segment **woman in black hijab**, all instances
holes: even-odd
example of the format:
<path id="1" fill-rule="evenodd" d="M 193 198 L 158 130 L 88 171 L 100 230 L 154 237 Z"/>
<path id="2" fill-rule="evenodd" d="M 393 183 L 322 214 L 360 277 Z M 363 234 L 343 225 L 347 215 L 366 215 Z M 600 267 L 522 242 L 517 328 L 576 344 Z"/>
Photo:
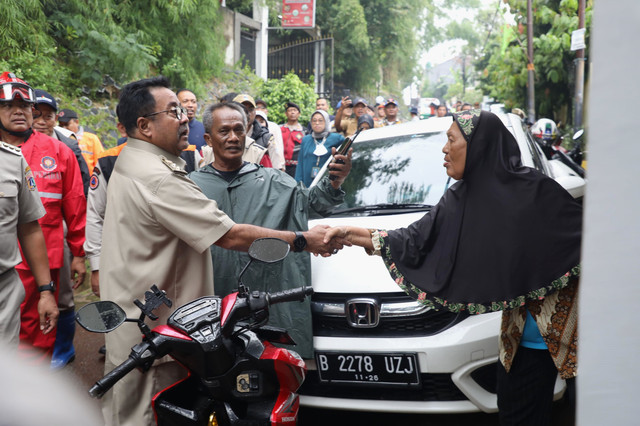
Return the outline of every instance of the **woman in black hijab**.
<path id="1" fill-rule="evenodd" d="M 575 377 L 576 363 L 577 276 L 579 272 L 582 208 L 558 183 L 535 170 L 522 165 L 517 142 L 498 117 L 488 112 L 473 110 L 454 114 L 454 122 L 447 133 L 448 140 L 443 149 L 446 173 L 457 181 L 430 212 L 406 228 L 390 231 L 343 227 L 332 229 L 325 238 L 341 237 L 348 243 L 362 246 L 371 254 L 380 254 L 395 281 L 404 291 L 424 305 L 456 312 L 465 310 L 475 314 L 504 310 L 500 342 L 500 365 L 498 377 L 498 402 L 502 424 L 549 424 L 555 378 L 558 372 L 566 379 Z"/>

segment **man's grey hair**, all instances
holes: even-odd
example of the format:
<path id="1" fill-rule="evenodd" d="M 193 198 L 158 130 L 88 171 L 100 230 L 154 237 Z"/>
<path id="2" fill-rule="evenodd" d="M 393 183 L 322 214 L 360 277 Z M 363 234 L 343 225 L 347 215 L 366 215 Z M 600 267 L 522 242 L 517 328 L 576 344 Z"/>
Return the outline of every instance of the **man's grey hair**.
<path id="1" fill-rule="evenodd" d="M 244 110 L 243 106 L 235 102 L 228 102 L 224 103 L 217 103 L 209 105 L 205 108 L 203 115 L 203 125 L 206 133 L 210 134 L 214 124 L 213 119 L 213 113 L 217 110 L 223 108 L 228 108 L 236 111 L 241 114 L 243 121 L 244 126 L 246 131 L 247 125 L 247 117 Z"/>

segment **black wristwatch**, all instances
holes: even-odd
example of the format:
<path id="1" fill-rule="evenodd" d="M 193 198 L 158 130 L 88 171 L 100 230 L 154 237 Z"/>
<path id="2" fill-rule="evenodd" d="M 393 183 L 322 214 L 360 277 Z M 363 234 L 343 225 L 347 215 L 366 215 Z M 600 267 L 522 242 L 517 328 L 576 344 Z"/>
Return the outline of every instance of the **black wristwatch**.
<path id="1" fill-rule="evenodd" d="M 52 280 L 49 284 L 41 286 L 38 287 L 38 291 L 41 292 L 45 291 L 49 291 L 53 294 L 55 291 L 55 282 L 53 281 Z"/>
<path id="2" fill-rule="evenodd" d="M 295 237 L 293 241 L 293 251 L 296 252 L 301 252 L 305 249 L 307 245 L 307 241 L 305 237 L 303 236 L 302 232 L 296 231 L 295 233 Z"/>

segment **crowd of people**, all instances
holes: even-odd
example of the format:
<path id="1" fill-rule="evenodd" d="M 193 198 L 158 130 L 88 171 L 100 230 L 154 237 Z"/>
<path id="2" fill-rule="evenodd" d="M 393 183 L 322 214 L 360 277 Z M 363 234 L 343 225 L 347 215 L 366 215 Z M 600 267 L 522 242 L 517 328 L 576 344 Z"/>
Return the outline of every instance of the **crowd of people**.
<path id="1" fill-rule="evenodd" d="M 440 309 L 469 302 L 476 309 L 489 299 L 505 310 L 501 343 L 501 410 L 518 420 L 525 404 L 542 418 L 548 415 L 549 389 L 558 370 L 567 378 L 575 376 L 575 326 L 560 342 L 544 324 L 558 325 L 563 316 L 556 307 L 575 303 L 581 209 L 551 180 L 501 156 L 520 156 L 512 136 L 492 113 L 463 110 L 455 114 L 444 150 L 447 173 L 458 180 L 432 212 L 408 228 L 394 232 L 318 225 L 309 230 L 308 218 L 325 216 L 345 199 L 342 186 L 351 169 L 352 150 L 341 156 L 336 148 L 359 130 L 399 124 L 398 103 L 393 97 L 373 107 L 363 98 L 342 97 L 334 118 L 327 100 L 319 97 L 307 127 L 300 123 L 301 107 L 291 100 L 283 106 L 288 121 L 279 126 L 269 120 L 267 103 L 246 93 L 230 93 L 203 109 L 201 122 L 197 120 L 198 102 L 194 92 L 184 89 L 174 91 L 166 77 L 155 77 L 132 82 L 122 88 L 116 110 L 121 138 L 116 147 L 106 150 L 95 136 L 81 128 L 76 111 L 58 108 L 55 98 L 6 71 L 0 77 L 0 204 L 2 216 L 0 255 L 0 288 L 6 301 L 0 310 L 0 340 L 33 361 L 61 368 L 73 359 L 74 310 L 73 290 L 85 280 L 85 259 L 89 260 L 92 292 L 121 306 L 129 317 L 139 316 L 134 302 L 154 283 L 168 294 L 176 307 L 204 295 L 232 293 L 249 245 L 259 237 L 277 237 L 289 243 L 293 253 L 285 259 L 277 280 L 269 279 L 267 266 L 254 268 L 246 279 L 253 290 L 274 291 L 311 283 L 310 254 L 332 256 L 346 245 L 362 245 L 370 254 L 380 254 L 401 288 L 421 302 Z M 107 425 L 151 425 L 155 421 L 150 402 L 154 394 L 184 376 L 184 370 L 174 361 L 162 359 L 145 374 L 136 371 L 126 376 L 104 397 L 103 414 Z M 271 311 L 271 324 L 289 330 L 303 359 L 313 357 L 311 322 L 309 304 L 282 304 Z M 128 323 L 106 335 L 105 372 L 123 362 L 140 337 L 136 324 Z M 529 207 L 528 216 L 547 215 L 545 233 L 530 233 L 525 222 L 506 234 L 504 225 L 523 204 Z M 544 352 L 521 366 L 515 350 L 524 332 Z M 544 383 L 512 379 L 509 372 L 542 364 L 546 371 Z M 497 186 L 506 195 L 490 215 L 481 201 Z M 533 242 L 523 253 L 509 251 L 519 232 Z M 469 275 L 483 271 L 483 290 L 465 287 Z M 495 261 L 495 252 L 514 259 L 505 272 Z M 544 396 L 523 404 L 519 393 L 533 390 Z M 330 171 L 312 186 L 325 163 Z M 172 313 L 167 309 L 159 314 L 161 323 Z M 480 244 L 463 245 L 461 241 L 484 241 Z M 571 227 L 549 228 L 570 221 Z M 536 261 L 522 262 L 533 252 Z M 545 191 L 526 191 L 532 185 Z M 500 292 L 510 287 L 509 297 Z M 495 161 L 480 161 L 484 155 Z"/>

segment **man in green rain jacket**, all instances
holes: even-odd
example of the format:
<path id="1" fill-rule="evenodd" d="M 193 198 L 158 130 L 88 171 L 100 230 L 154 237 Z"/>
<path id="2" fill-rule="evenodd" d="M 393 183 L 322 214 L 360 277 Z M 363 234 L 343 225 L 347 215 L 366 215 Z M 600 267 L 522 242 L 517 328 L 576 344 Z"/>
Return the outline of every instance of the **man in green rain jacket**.
<path id="1" fill-rule="evenodd" d="M 234 222 L 252 224 L 282 230 L 307 231 L 309 217 L 325 216 L 333 207 L 342 203 L 345 195 L 340 186 L 351 169 L 351 153 L 347 156 L 337 156 L 345 164 L 332 164 L 330 173 L 337 179 L 323 178 L 318 185 L 310 189 L 297 182 L 287 174 L 272 168 L 267 168 L 242 161 L 246 132 L 246 116 L 241 108 L 233 104 L 217 104 L 208 106 L 204 113 L 205 141 L 213 148 L 214 162 L 188 175 L 202 190 L 207 197 L 216 201 L 218 205 Z M 308 253 L 302 251 L 304 243 L 298 235 L 294 244 L 294 253 L 289 254 L 283 262 L 273 265 L 253 264 L 243 277 L 243 283 L 252 290 L 273 292 L 311 284 L 310 258 Z M 286 329 L 297 344 L 294 349 L 304 358 L 313 358 L 310 302 L 308 298 L 304 303 L 289 303 L 274 305 L 270 310 L 269 325 Z M 213 263 L 215 294 L 224 296 L 237 290 L 239 273 L 249 260 L 248 254 L 212 246 L 211 251 Z"/>

